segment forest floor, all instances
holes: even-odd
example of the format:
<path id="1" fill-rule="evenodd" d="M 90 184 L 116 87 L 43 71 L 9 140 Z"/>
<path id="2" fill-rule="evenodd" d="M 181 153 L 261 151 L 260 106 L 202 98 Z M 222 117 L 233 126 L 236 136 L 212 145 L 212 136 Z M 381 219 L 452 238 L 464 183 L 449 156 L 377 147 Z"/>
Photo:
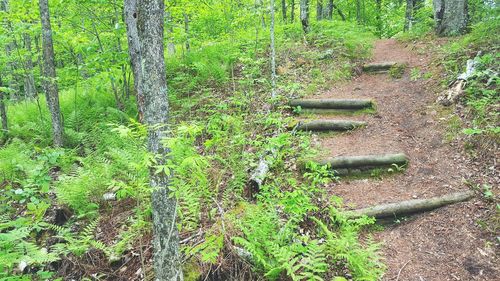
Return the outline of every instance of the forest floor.
<path id="1" fill-rule="evenodd" d="M 313 98 L 370 98 L 376 102 L 376 113 L 349 117 L 338 116 L 339 119 L 353 119 L 367 121 L 368 127 L 341 134 L 319 134 L 317 140 L 323 155 L 331 156 L 394 153 L 402 152 L 409 156 L 409 165 L 403 173 L 372 176 L 367 179 L 349 178 L 328 185 L 328 193 L 342 197 L 347 208 L 357 208 L 412 199 L 422 199 L 470 189 L 470 184 L 487 181 L 494 186 L 499 185 L 497 167 L 478 167 L 468 156 L 462 143 L 455 139 L 449 140 L 449 119 L 452 114 L 435 104 L 439 83 L 436 79 L 411 79 L 410 70 L 424 72 L 436 71 L 431 53 L 426 50 L 426 46 L 412 45 L 406 46 L 395 40 L 378 40 L 375 45 L 373 62 L 393 61 L 407 64 L 405 74 L 397 79 L 387 74 L 363 74 Z M 500 276 L 500 263 L 495 235 L 480 223 L 494 216 L 495 209 L 478 194 L 473 200 L 438 209 L 434 211 L 399 220 L 374 233 L 374 238 L 382 244 L 382 251 L 387 267 L 383 280 L 494 280 Z M 331 118 L 331 116 L 321 116 L 320 118 Z"/>

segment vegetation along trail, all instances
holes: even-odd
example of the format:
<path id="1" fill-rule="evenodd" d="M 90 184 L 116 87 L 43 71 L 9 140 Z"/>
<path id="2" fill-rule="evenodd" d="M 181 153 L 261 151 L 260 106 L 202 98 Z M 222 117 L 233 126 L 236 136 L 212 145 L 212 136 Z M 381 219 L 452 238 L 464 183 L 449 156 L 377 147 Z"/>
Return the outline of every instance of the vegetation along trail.
<path id="1" fill-rule="evenodd" d="M 397 62 L 402 68 L 393 67 L 386 73 L 365 73 L 322 94 L 310 97 L 316 99 L 372 99 L 376 105 L 373 113 L 344 116 L 335 115 L 333 119 L 351 119 L 367 122 L 367 126 L 340 134 L 320 134 L 317 140 L 323 155 L 336 156 L 375 155 L 390 153 L 405 153 L 409 160 L 409 166 L 402 172 L 397 172 L 398 167 L 392 166 L 386 170 L 378 169 L 371 172 L 368 179 L 358 176 L 349 177 L 327 187 L 331 194 L 342 197 L 346 205 L 355 209 L 386 203 L 395 203 L 406 200 L 425 199 L 468 190 L 467 181 L 473 173 L 461 149 L 446 140 L 446 120 L 441 115 L 441 109 L 435 105 L 436 81 L 421 79 L 412 79 L 411 73 L 403 68 L 431 72 L 432 59 L 422 46 L 410 44 L 406 46 L 392 39 L 376 41 L 372 61 L 377 62 Z M 479 199 L 469 200 L 409 218 L 394 217 L 387 227 L 375 234 L 375 238 L 382 243 L 383 256 L 388 267 L 384 280 L 493 280 L 499 275 L 499 265 L 492 248 L 488 246 L 476 221 L 485 205 Z M 329 115 L 308 115 L 307 119 L 332 119 Z"/>

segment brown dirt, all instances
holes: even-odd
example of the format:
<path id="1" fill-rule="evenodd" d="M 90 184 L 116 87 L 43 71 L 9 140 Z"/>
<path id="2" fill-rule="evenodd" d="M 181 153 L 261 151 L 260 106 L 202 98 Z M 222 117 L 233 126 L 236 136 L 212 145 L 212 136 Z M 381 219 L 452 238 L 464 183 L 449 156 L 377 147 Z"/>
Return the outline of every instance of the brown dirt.
<path id="1" fill-rule="evenodd" d="M 409 64 L 402 78 L 395 79 L 386 74 L 363 74 L 349 82 L 338 86 L 316 97 L 321 98 L 373 98 L 377 105 L 377 113 L 373 115 L 356 116 L 355 120 L 365 120 L 369 125 L 365 128 L 342 134 L 319 136 L 320 146 L 332 156 L 404 152 L 410 157 L 410 164 L 404 173 L 382 176 L 382 179 L 346 179 L 328 186 L 330 193 L 343 198 L 348 207 L 352 208 L 419 198 L 427 198 L 467 189 L 466 180 L 474 177 L 474 173 L 461 145 L 454 145 L 445 141 L 447 122 L 440 114 L 440 108 L 434 105 L 437 81 L 421 79 L 412 82 L 409 71 L 417 67 L 422 72 L 430 71 L 431 54 L 421 51 L 419 55 L 394 40 L 381 40 L 376 43 L 374 51 L 374 62 L 393 61 Z M 477 223 L 494 212 L 494 208 L 479 198 L 440 209 L 413 217 L 374 234 L 375 238 L 383 243 L 382 252 L 388 269 L 382 280 L 397 280 L 409 280 L 500 280 L 499 253 L 498 245 L 492 238 L 492 233 L 481 228 Z M 351 118 L 336 116 L 340 119 Z"/>

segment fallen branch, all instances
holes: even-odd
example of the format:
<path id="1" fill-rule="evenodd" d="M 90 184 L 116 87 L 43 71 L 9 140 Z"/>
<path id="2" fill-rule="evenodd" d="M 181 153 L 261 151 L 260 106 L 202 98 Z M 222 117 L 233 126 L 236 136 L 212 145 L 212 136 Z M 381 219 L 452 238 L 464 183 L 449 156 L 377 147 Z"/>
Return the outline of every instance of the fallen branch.
<path id="1" fill-rule="evenodd" d="M 424 212 L 448 205 L 465 201 L 471 199 L 474 195 L 474 191 L 467 191 L 463 192 L 459 192 L 450 194 L 444 196 L 427 199 L 418 199 L 379 205 L 347 212 L 349 217 L 354 218 L 365 216 L 374 217 L 379 219 Z"/>
<path id="2" fill-rule="evenodd" d="M 357 121 L 341 120 L 313 120 L 315 121 L 304 122 L 300 122 L 297 126 L 297 130 L 304 131 L 341 131 L 352 130 L 366 125 L 366 122 Z"/>
<path id="3" fill-rule="evenodd" d="M 387 71 L 392 67 L 396 66 L 399 63 L 395 62 L 382 62 L 380 63 L 371 63 L 363 65 L 363 71 L 368 72 L 383 72 Z"/>
<path id="4" fill-rule="evenodd" d="M 290 107 L 299 107 L 307 109 L 344 109 L 355 110 L 373 107 L 373 101 L 366 99 L 298 99 L 290 101 Z"/>
<path id="5" fill-rule="evenodd" d="M 317 162 L 321 165 L 329 165 L 333 169 L 348 169 L 352 168 L 373 167 L 377 167 L 390 166 L 394 164 L 401 166 L 407 164 L 408 158 L 405 154 L 400 153 L 396 154 L 371 155 L 357 156 L 347 156 L 335 157 L 323 160 Z"/>
<path id="6" fill-rule="evenodd" d="M 465 72 L 459 75 L 453 82 L 449 84 L 449 89 L 444 92 L 438 97 L 437 102 L 444 106 L 449 106 L 452 104 L 456 103 L 463 94 L 464 93 L 464 89 L 467 83 L 468 79 L 472 77 L 479 63 L 479 58 L 482 52 L 478 52 L 475 58 L 467 60 Z"/>

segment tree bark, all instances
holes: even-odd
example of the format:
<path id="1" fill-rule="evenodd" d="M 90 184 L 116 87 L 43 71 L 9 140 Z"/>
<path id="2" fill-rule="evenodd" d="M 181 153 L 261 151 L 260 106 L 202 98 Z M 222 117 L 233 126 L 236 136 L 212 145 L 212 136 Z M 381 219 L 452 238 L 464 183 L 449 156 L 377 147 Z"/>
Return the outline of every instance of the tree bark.
<path id="1" fill-rule="evenodd" d="M 1 124 L 4 137 L 5 138 L 8 132 L 8 124 L 6 107 L 5 103 L 6 97 L 5 99 L 6 93 L 1 91 L 0 92 L 0 114 Z M 0 86 L 2 86 L 2 79 L 0 76 Z"/>
<path id="2" fill-rule="evenodd" d="M 295 19 L 295 0 L 291 0 L 290 16 L 290 22 L 293 23 Z"/>
<path id="3" fill-rule="evenodd" d="M 319 21 L 323 19 L 323 0 L 317 0 L 316 11 L 316 17 L 317 21 Z"/>
<path id="4" fill-rule="evenodd" d="M 355 121 L 345 120 L 313 120 L 315 121 L 304 122 L 300 122 L 297 126 L 297 130 L 306 131 L 341 131 L 352 130 L 366 125 L 366 122 Z"/>
<path id="5" fill-rule="evenodd" d="M 48 0 L 40 0 L 39 3 L 40 14 L 42 26 L 42 38 L 43 60 L 44 63 L 43 68 L 43 83 L 46 97 L 47 105 L 51 114 L 54 146 L 59 147 L 63 146 L 63 126 L 59 103 L 58 88 L 56 78 L 56 72 L 54 60 L 54 54 L 52 36 L 52 31 L 50 21 L 50 15 L 49 11 Z"/>
<path id="6" fill-rule="evenodd" d="M 368 72 L 381 72 L 388 71 L 393 67 L 394 67 L 399 63 L 395 62 L 383 62 L 381 63 L 371 63 L 363 65 L 363 71 Z"/>
<path id="7" fill-rule="evenodd" d="M 186 52 L 189 53 L 190 51 L 190 39 L 189 22 L 189 18 L 187 13 L 183 13 L 184 21 L 185 37 L 186 35 L 185 42 Z"/>
<path id="8" fill-rule="evenodd" d="M 173 29 L 171 13 L 170 12 L 166 12 L 166 16 L 165 14 L 167 25 L 167 53 L 170 55 L 174 55 L 175 53 L 175 44 L 174 44 L 172 35 L 173 33 Z"/>
<path id="9" fill-rule="evenodd" d="M 428 199 L 418 199 L 405 201 L 396 203 L 384 204 L 348 212 L 349 217 L 354 218 L 365 216 L 374 217 L 380 219 L 413 214 L 431 210 L 448 205 L 465 201 L 466 201 L 474 197 L 474 191 L 467 191 L 463 192 L 459 192 L 439 197 L 436 197 Z"/>
<path id="10" fill-rule="evenodd" d="M 271 45 L 270 43 L 271 51 L 271 83 L 272 89 L 271 98 L 274 100 L 276 97 L 276 65 L 275 44 L 275 9 L 274 0 L 271 0 L 271 12 L 270 33 L 270 37 Z"/>
<path id="11" fill-rule="evenodd" d="M 281 0 L 282 14 L 283 22 L 286 23 L 287 21 L 286 0 Z"/>
<path id="12" fill-rule="evenodd" d="M 156 158 L 156 165 L 166 165 L 169 148 L 164 146 L 161 140 L 168 136 L 168 117 L 169 107 L 168 103 L 163 43 L 164 35 L 164 0 L 142 0 L 137 3 L 138 15 L 137 22 L 141 56 L 140 84 L 144 98 L 144 120 L 148 128 L 148 149 Z M 170 196 L 169 185 L 171 175 L 164 172 L 157 173 L 155 167 L 150 167 L 150 183 L 152 190 L 153 243 L 153 265 L 155 273 L 155 280 L 161 281 L 166 280 L 178 281 L 183 280 L 179 250 L 179 237 L 176 225 L 176 215 L 177 203 L 175 198 Z"/>
<path id="13" fill-rule="evenodd" d="M 27 52 L 25 59 L 25 91 L 27 98 L 31 98 L 35 97 L 36 93 L 36 87 L 33 72 L 32 50 L 31 47 L 31 37 L 28 33 L 23 35 L 24 39 L 24 42 L 25 48 Z"/>
<path id="14" fill-rule="evenodd" d="M 300 17 L 301 23 L 304 33 L 308 33 L 310 29 L 309 22 L 309 0 L 300 0 Z"/>
<path id="15" fill-rule="evenodd" d="M 128 50 L 132 71 L 134 78 L 134 87 L 136 91 L 137 104 L 138 114 L 138 118 L 141 123 L 144 115 L 144 97 L 141 89 L 139 85 L 141 84 L 140 79 L 141 79 L 140 70 L 140 61 L 141 63 L 139 40 L 137 26 L 137 0 L 124 0 L 124 18 L 126 26 L 127 34 Z"/>
<path id="16" fill-rule="evenodd" d="M 330 109 L 346 109 L 355 110 L 373 107 L 373 101 L 366 99 L 298 99 L 290 101 L 290 107 L 296 107 L 300 106 L 301 108 Z"/>
<path id="17" fill-rule="evenodd" d="M 369 167 L 378 167 L 391 166 L 392 164 L 403 165 L 407 164 L 409 158 L 404 154 L 401 153 L 397 154 L 370 155 L 356 156 L 340 156 L 318 161 L 319 164 L 324 165 L 329 164 L 332 169 L 347 169 Z"/>
<path id="18" fill-rule="evenodd" d="M 449 36 L 458 35 L 464 33 L 466 29 L 468 21 L 468 9 L 467 0 L 433 0 L 434 12 L 434 18 L 436 22 L 436 34 L 440 36 Z"/>

